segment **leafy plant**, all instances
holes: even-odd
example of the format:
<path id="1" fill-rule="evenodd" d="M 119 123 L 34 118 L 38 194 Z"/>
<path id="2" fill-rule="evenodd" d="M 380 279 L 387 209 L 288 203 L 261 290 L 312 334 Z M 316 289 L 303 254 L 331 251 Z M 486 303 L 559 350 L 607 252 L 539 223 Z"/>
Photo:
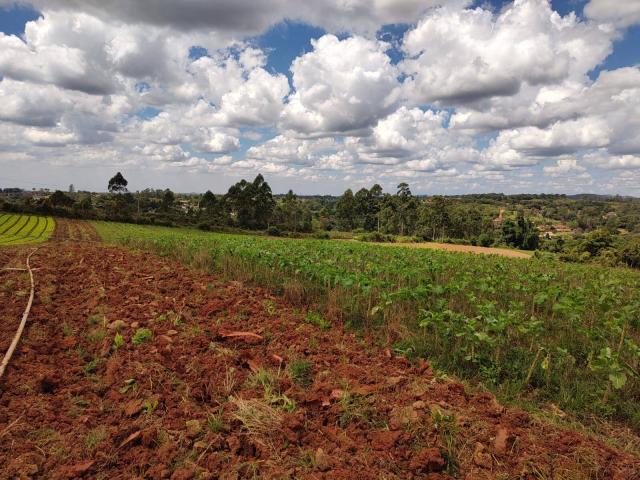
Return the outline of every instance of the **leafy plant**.
<path id="1" fill-rule="evenodd" d="M 144 343 L 151 341 L 153 337 L 152 331 L 146 328 L 138 328 L 132 338 L 132 342 L 134 346 L 138 346 Z"/>
<path id="2" fill-rule="evenodd" d="M 116 333 L 114 336 L 113 343 L 113 350 L 117 350 L 123 346 L 125 342 L 123 337 L 120 333 Z"/>

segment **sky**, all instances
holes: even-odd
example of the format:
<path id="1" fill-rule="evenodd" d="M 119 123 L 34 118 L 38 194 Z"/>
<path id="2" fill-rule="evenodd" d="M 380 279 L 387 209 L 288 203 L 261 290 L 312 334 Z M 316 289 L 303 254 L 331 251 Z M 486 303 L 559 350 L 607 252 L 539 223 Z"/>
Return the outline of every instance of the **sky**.
<path id="1" fill-rule="evenodd" d="M 596 193 L 640 196 L 640 0 L 318 0 L 303 3 L 291 0 L 135 0 L 34 0 L 27 2 L 0 0 L 0 187 L 83 189 L 104 192 L 109 178 L 120 170 L 129 181 L 130 190 L 167 187 L 177 192 L 225 192 L 232 183 L 262 173 L 275 193 L 336 194 L 378 184 L 391 193 L 403 181 L 417 194 L 512 193 Z"/>

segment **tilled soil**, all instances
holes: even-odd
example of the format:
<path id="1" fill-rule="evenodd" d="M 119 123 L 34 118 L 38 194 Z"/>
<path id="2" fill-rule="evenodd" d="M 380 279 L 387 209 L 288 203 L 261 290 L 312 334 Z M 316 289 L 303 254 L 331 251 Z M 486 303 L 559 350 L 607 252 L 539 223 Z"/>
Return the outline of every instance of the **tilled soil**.
<path id="1" fill-rule="evenodd" d="M 68 240 L 43 244 L 33 256 L 37 294 L 24 337 L 0 386 L 0 478 L 193 478 L 410 479 L 415 478 L 514 479 L 563 478 L 639 479 L 640 459 L 607 446 L 597 440 L 534 420 L 526 412 L 502 407 L 490 393 L 470 394 L 457 382 L 436 378 L 427 362 L 412 363 L 335 324 L 327 331 L 305 321 L 305 313 L 263 290 L 187 269 L 176 263 L 149 254 L 90 242 Z M 0 346 L 4 352 L 14 333 L 27 300 L 28 278 L 23 272 L 7 271 L 0 273 Z M 0 249 L 0 266 L 21 266 L 30 248 Z M 84 226 L 69 228 L 84 239 Z M 66 234 L 59 232 L 54 238 L 64 240 Z"/>

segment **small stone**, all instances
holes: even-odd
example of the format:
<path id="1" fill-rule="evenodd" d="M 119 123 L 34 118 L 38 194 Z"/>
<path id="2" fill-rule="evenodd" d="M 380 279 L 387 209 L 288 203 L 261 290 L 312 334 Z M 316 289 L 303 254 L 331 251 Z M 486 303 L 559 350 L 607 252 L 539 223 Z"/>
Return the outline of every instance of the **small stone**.
<path id="1" fill-rule="evenodd" d="M 126 326 L 126 323 L 122 320 L 116 320 L 108 324 L 107 328 L 111 330 L 120 330 Z"/>
<path id="2" fill-rule="evenodd" d="M 190 480 L 194 478 L 196 473 L 192 468 L 179 468 L 174 471 L 174 472 L 171 477 L 171 480 Z"/>
<path id="3" fill-rule="evenodd" d="M 484 445 L 480 443 L 476 443 L 475 449 L 473 455 L 473 463 L 477 466 L 488 469 L 492 469 L 492 459 L 490 454 L 484 452 Z"/>
<path id="4" fill-rule="evenodd" d="M 166 335 L 171 336 L 177 335 L 178 333 L 177 331 L 172 329 L 173 330 L 168 330 L 166 333 Z"/>
<path id="5" fill-rule="evenodd" d="M 431 448 L 425 448 L 412 457 L 410 463 L 410 469 L 414 472 L 421 472 L 425 473 L 438 472 L 443 470 L 445 466 L 445 461 L 439 449 L 433 447 Z"/>
<path id="6" fill-rule="evenodd" d="M 137 329 L 139 326 L 140 325 L 139 322 L 135 321 L 131 323 L 130 327 L 133 329 Z"/>
<path id="7" fill-rule="evenodd" d="M 493 444 L 493 448 L 495 453 L 499 455 L 505 455 L 507 448 L 507 442 L 509 434 L 507 429 L 503 427 L 499 427 L 495 438 Z"/>
<path id="8" fill-rule="evenodd" d="M 411 406 L 406 406 L 404 407 L 395 407 L 391 410 L 390 414 L 389 427 L 393 430 L 397 430 L 405 426 L 411 425 L 419 420 L 419 415 L 417 411 Z"/>
<path id="9" fill-rule="evenodd" d="M 422 410 L 426 409 L 427 406 L 425 402 L 421 400 L 417 400 L 419 401 L 415 401 L 412 405 L 413 408 L 417 410 Z"/>
<path id="10" fill-rule="evenodd" d="M 322 448 L 318 448 L 315 453 L 315 465 L 320 471 L 325 472 L 331 469 L 331 459 L 329 455 L 325 453 Z"/>
<path id="11" fill-rule="evenodd" d="M 375 450 L 387 450 L 393 447 L 399 438 L 403 433 L 399 431 L 381 431 L 379 432 L 375 432 L 370 435 L 371 443 L 371 447 Z"/>
<path id="12" fill-rule="evenodd" d="M 166 335 L 161 335 L 157 337 L 157 342 L 161 345 L 167 345 L 173 343 L 173 342 L 172 338 Z"/>
<path id="13" fill-rule="evenodd" d="M 197 436 L 201 433 L 202 429 L 201 425 L 199 421 L 200 420 L 189 420 L 185 422 L 186 427 L 187 435 L 189 438 L 193 438 Z"/>

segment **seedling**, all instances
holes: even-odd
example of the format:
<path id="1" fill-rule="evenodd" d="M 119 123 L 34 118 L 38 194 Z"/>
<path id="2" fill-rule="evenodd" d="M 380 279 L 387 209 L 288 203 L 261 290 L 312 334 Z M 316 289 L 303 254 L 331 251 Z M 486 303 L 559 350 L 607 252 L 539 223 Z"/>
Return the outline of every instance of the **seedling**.
<path id="1" fill-rule="evenodd" d="M 143 407 L 146 415 L 150 415 L 152 413 L 157 409 L 158 405 L 158 401 L 157 397 L 152 399 L 144 400 Z"/>

